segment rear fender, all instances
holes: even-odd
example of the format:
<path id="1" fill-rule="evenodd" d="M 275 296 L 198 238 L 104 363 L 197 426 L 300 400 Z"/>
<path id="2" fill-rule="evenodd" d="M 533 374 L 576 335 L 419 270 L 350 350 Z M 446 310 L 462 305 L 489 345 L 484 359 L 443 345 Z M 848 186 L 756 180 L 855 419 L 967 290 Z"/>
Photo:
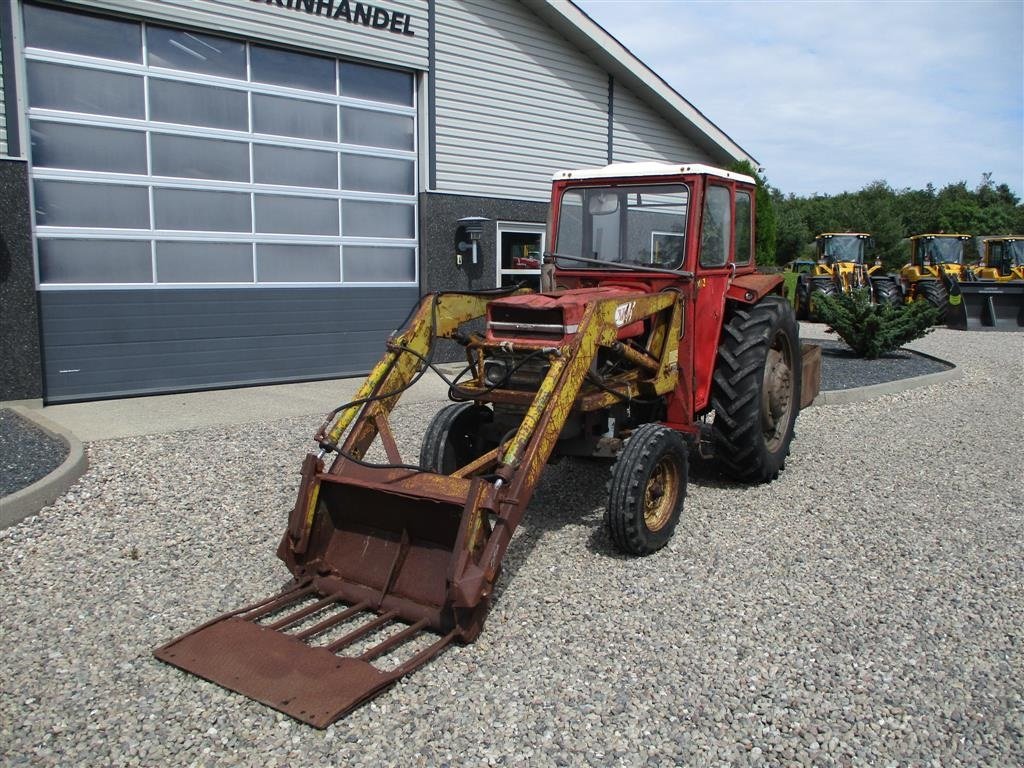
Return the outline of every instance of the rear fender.
<path id="1" fill-rule="evenodd" d="M 783 295 L 784 278 L 780 275 L 770 275 L 754 273 L 736 277 L 729 286 L 726 293 L 727 301 L 750 305 L 756 304 L 765 296 L 771 294 Z"/>

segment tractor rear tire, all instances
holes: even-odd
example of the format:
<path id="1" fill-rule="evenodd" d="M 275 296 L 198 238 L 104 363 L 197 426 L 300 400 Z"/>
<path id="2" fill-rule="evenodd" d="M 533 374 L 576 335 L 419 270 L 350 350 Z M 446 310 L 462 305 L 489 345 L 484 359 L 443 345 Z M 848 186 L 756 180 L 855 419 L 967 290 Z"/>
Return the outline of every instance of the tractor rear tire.
<path id="1" fill-rule="evenodd" d="M 639 556 L 648 555 L 664 547 L 670 539 L 681 516 L 686 492 L 688 469 L 688 449 L 681 435 L 673 429 L 654 423 L 647 423 L 636 429 L 626 443 L 612 469 L 605 514 L 605 522 L 612 542 L 622 553 Z"/>
<path id="2" fill-rule="evenodd" d="M 440 474 L 449 474 L 482 455 L 492 446 L 485 446 L 481 433 L 482 425 L 493 421 L 493 412 L 489 409 L 471 402 L 449 404 L 435 414 L 424 435 L 418 463 L 423 469 Z"/>
<path id="3" fill-rule="evenodd" d="M 784 467 L 794 433 L 794 423 L 800 408 L 802 370 L 797 325 L 791 307 L 779 297 L 769 296 L 750 308 L 736 309 L 723 328 L 712 386 L 712 406 L 715 412 L 712 428 L 712 436 L 715 452 L 725 473 L 736 481 L 759 483 L 775 479 Z"/>
<path id="4" fill-rule="evenodd" d="M 874 289 L 875 304 L 882 306 L 897 306 L 902 304 L 902 299 L 897 281 L 890 277 L 882 277 L 872 279 L 872 285 Z"/>
<path id="5" fill-rule="evenodd" d="M 925 300 L 931 303 L 938 311 L 938 323 L 943 324 L 946 320 L 949 304 L 949 297 L 948 292 L 944 285 L 938 280 L 921 280 L 917 282 L 916 300 Z"/>

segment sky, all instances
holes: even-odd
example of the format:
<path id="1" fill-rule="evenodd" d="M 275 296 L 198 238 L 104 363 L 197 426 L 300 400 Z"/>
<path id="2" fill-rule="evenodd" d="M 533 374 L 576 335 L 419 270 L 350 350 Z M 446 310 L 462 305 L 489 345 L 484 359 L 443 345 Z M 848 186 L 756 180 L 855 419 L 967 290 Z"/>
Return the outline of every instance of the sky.
<path id="1" fill-rule="evenodd" d="M 1024 196 L 1024 0 L 815 1 L 748 0 L 744 2 L 681 0 L 574 0 L 576 4 L 758 161 L 769 183 L 788 194 L 807 195 L 855 191 L 879 179 L 898 189 L 963 182 L 975 189 L 989 171 L 995 184 L 1006 183 L 1019 196 Z"/>

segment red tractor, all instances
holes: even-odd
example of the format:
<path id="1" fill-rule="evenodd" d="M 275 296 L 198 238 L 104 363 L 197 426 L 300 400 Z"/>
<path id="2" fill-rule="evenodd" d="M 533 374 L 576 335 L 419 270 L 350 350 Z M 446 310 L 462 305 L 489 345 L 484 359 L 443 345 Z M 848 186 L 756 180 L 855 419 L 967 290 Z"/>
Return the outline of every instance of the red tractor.
<path id="1" fill-rule="evenodd" d="M 322 728 L 433 657 L 451 642 L 472 642 L 481 630 L 503 557 L 547 462 L 563 456 L 607 457 L 611 464 L 605 519 L 610 540 L 625 553 L 646 556 L 666 545 L 683 513 L 690 455 L 713 459 L 735 481 L 760 483 L 774 479 L 786 464 L 798 412 L 817 394 L 820 349 L 801 346 L 793 311 L 781 294 L 782 277 L 757 274 L 754 261 L 755 183 L 750 177 L 700 165 L 640 163 L 558 173 L 554 178 L 542 294 L 516 290 L 426 295 L 353 401 L 331 412 L 315 436 L 319 449 L 306 457 L 298 498 L 277 552 L 294 577 L 285 592 L 210 622 L 157 650 L 157 657 Z M 401 393 L 430 366 L 437 338 L 456 340 L 466 348 L 465 380 L 449 387 L 453 403 L 439 411 L 428 428 L 415 464 L 401 456 L 387 418 Z M 386 463 L 367 462 L 367 451 L 378 439 Z"/>

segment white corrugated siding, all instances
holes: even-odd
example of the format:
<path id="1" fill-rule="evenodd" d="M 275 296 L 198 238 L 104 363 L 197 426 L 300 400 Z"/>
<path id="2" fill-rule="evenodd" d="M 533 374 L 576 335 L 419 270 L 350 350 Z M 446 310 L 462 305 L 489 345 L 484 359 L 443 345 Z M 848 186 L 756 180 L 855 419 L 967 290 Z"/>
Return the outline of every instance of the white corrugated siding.
<path id="1" fill-rule="evenodd" d="M 672 125 L 630 91 L 616 84 L 614 90 L 613 123 L 613 162 L 661 161 L 673 163 L 705 163 L 717 165 L 713 157 L 697 146 Z"/>
<path id="2" fill-rule="evenodd" d="M 520 3 L 489 0 L 439 0 L 436 9 L 436 149 L 437 191 L 528 199 L 547 199 L 552 173 L 561 169 L 604 165 L 607 159 L 607 74 Z"/>
<path id="3" fill-rule="evenodd" d="M 75 0 L 77 5 L 127 13 L 137 16 L 227 33 L 252 39 L 271 41 L 312 51 L 320 51 L 380 63 L 423 69 L 427 68 L 428 30 L 427 25 L 427 0 L 387 0 L 376 7 L 411 15 L 411 36 L 315 15 L 299 10 L 252 0 Z M 338 9 L 341 0 L 333 0 L 331 8 Z M 350 8 L 355 9 L 356 1 L 350 0 Z M 324 0 L 322 8 L 327 9 L 328 0 Z"/>

